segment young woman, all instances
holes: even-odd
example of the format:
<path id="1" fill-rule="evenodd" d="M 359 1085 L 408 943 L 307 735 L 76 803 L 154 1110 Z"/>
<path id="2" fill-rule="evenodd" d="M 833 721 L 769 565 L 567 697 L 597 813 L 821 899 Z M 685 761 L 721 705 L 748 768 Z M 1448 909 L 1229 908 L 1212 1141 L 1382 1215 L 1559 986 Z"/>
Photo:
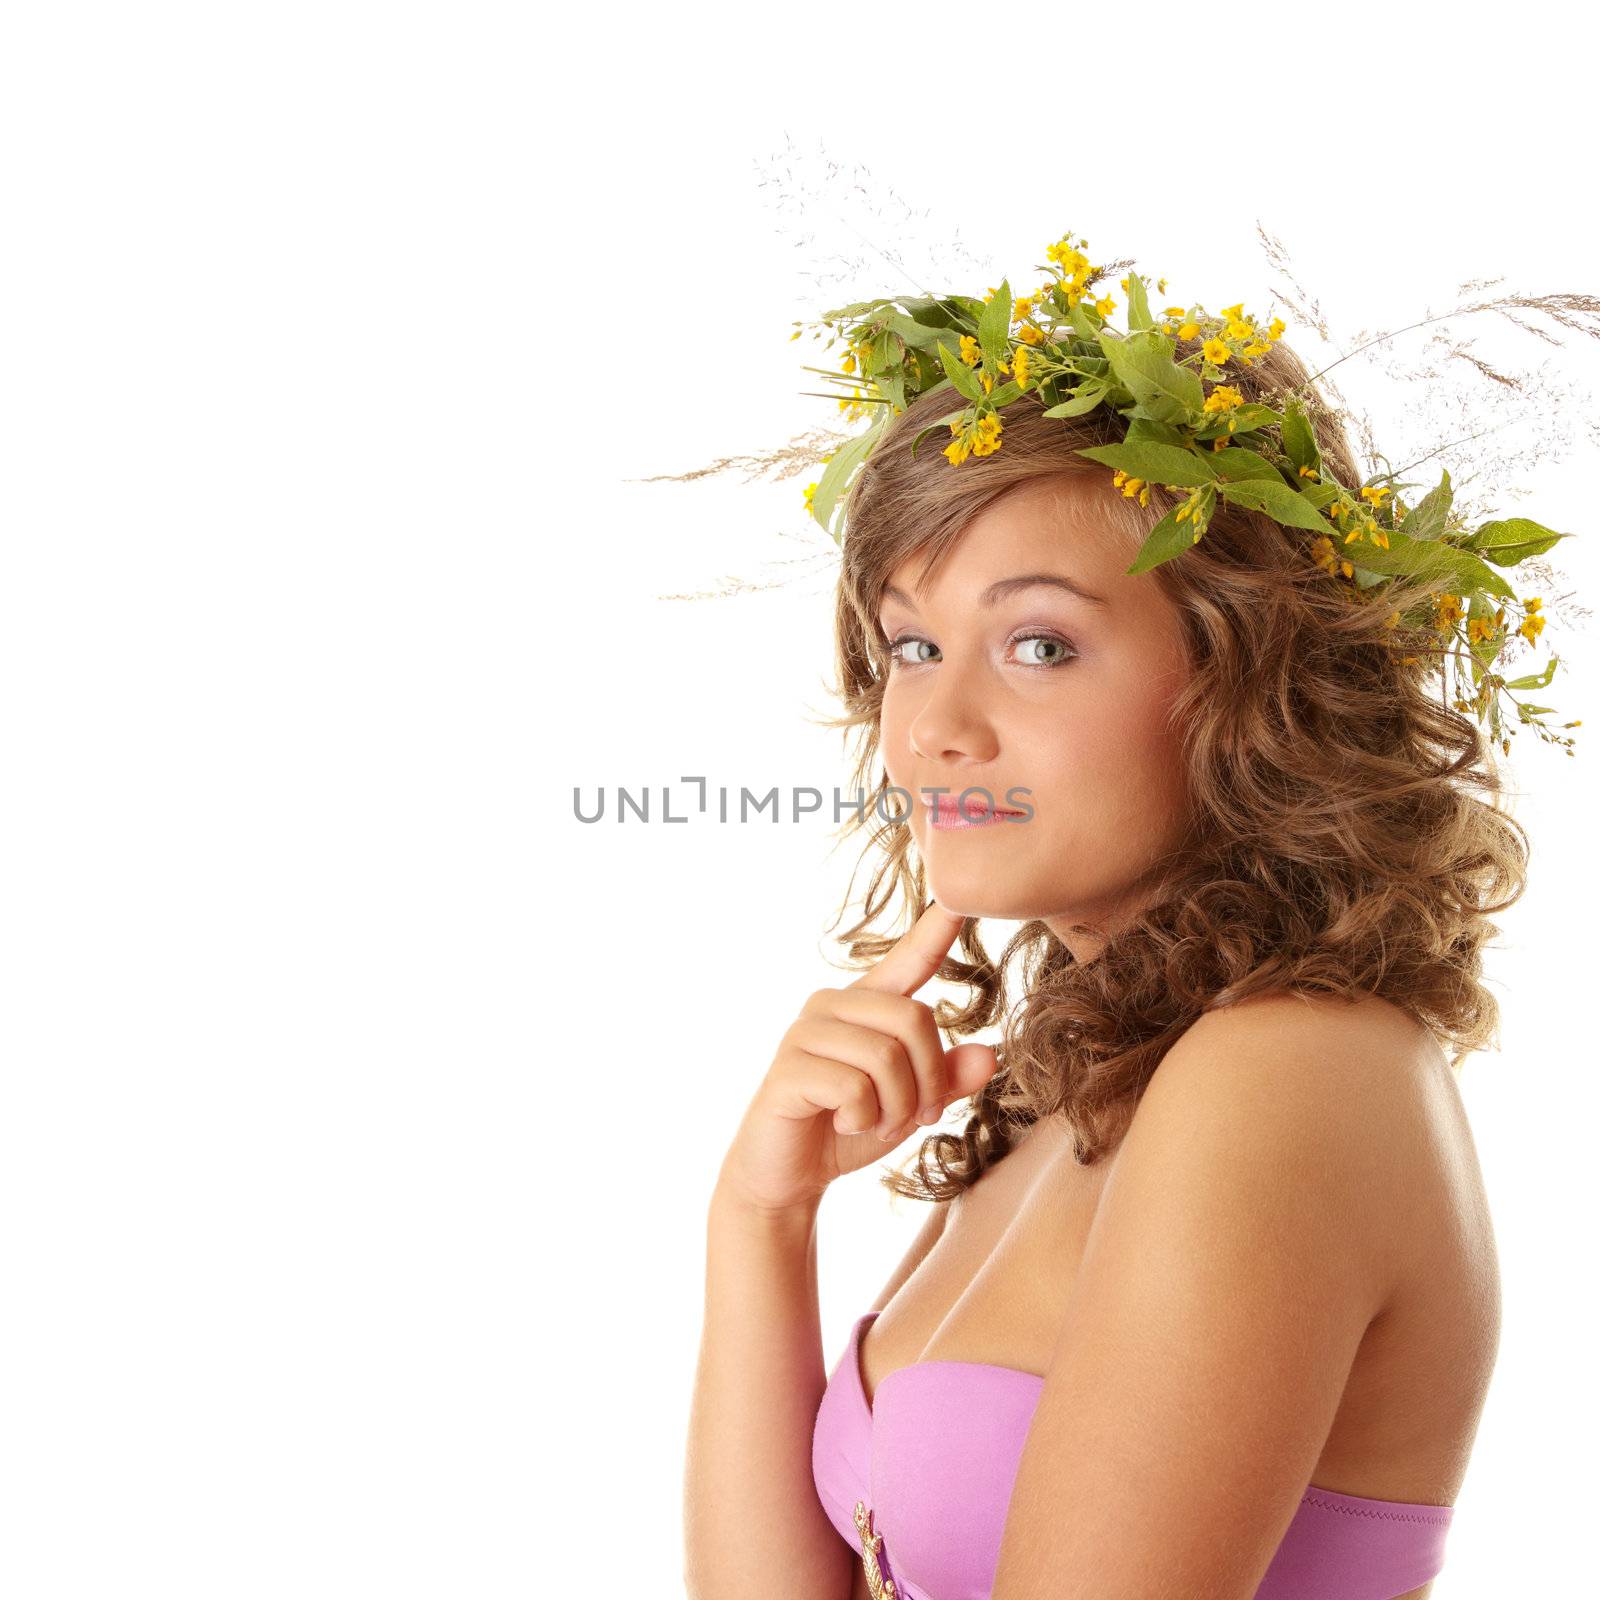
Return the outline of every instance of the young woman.
<path id="1" fill-rule="evenodd" d="M 912 401 L 852 483 L 836 620 L 844 725 L 860 733 L 857 779 L 886 802 L 861 820 L 882 860 L 863 918 L 844 935 L 863 975 L 809 997 L 783 1036 L 722 1164 L 708 1213 L 705 1319 L 686 1459 L 686 1572 L 691 1600 L 1151 1600 L 1423 1600 L 1436 1573 L 1495 1360 L 1500 1298 L 1492 1228 L 1454 1068 L 1495 1034 L 1497 1006 L 1478 976 L 1490 916 L 1523 892 L 1526 835 L 1502 810 L 1477 724 L 1444 704 L 1384 634 L 1383 607 L 1353 605 L 1338 573 L 1270 519 L 1223 507 L 1194 549 L 1145 573 L 1126 570 L 1163 507 L 1121 496 L 1078 449 L 1115 439 L 1102 418 L 1047 418 L 1029 395 L 1007 408 L 1002 450 L 959 466 L 911 443 L 950 403 L 938 393 Z M 888 1187 L 932 1202 L 926 1225 L 831 1363 L 818 1325 L 817 1218 L 822 1193 L 970 1096 L 964 1129 L 929 1132 Z M 1306 380 L 1281 343 L 1239 380 L 1254 399 Z M 1323 459 L 1346 485 L 1361 482 L 1338 422 L 1324 412 L 1314 422 Z M 935 1010 L 916 996 L 935 975 L 972 986 L 970 1002 Z M 1022 923 L 1008 950 L 990 959 L 976 937 L 983 916 Z M 865 932 L 897 890 L 912 924 L 898 939 Z M 942 1043 L 1004 1019 L 1002 1046 Z M 1003 1009 L 1011 967 L 1021 966 L 1021 1005 Z"/>

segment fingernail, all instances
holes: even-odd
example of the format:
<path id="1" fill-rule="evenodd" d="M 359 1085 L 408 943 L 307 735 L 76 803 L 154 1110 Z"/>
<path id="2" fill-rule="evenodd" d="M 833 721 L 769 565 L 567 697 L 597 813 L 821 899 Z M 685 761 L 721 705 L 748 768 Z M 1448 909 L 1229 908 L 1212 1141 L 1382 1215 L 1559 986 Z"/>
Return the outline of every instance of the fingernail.
<path id="1" fill-rule="evenodd" d="M 939 1106 L 929 1106 L 918 1111 L 916 1121 L 922 1125 L 930 1125 L 939 1119 L 940 1111 Z"/>

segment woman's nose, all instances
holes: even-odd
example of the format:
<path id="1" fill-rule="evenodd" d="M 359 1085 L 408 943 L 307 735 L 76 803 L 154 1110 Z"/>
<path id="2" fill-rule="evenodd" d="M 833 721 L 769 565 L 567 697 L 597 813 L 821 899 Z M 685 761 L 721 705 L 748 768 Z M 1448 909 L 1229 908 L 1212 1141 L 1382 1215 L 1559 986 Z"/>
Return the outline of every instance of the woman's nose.
<path id="1" fill-rule="evenodd" d="M 999 747 L 992 724 L 983 713 L 981 703 L 970 687 L 963 687 L 948 667 L 940 666 L 938 679 L 909 725 L 908 738 L 913 754 L 928 761 L 963 761 L 976 764 L 994 760 Z"/>

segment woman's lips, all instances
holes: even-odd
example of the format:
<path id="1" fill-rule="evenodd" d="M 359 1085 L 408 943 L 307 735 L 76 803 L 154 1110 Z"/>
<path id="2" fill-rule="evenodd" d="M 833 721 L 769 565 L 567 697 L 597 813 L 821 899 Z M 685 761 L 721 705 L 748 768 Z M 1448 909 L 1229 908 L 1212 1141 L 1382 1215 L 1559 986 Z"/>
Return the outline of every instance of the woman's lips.
<path id="1" fill-rule="evenodd" d="M 949 793 L 936 796 L 928 806 L 930 825 L 939 830 L 961 828 L 980 827 L 1002 822 L 1023 820 L 1026 814 L 1013 809 L 992 806 L 992 802 L 981 793 L 968 794 L 963 802 L 958 794 Z"/>

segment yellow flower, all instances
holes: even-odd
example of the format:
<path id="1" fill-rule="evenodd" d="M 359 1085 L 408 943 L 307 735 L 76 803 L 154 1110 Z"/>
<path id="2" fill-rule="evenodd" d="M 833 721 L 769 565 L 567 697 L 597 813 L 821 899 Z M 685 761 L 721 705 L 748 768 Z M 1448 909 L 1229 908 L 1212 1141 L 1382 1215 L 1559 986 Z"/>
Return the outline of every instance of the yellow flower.
<path id="1" fill-rule="evenodd" d="M 803 328 L 797 328 L 795 332 L 790 337 L 790 342 L 792 342 L 799 339 L 803 332 Z"/>
<path id="2" fill-rule="evenodd" d="M 1269 325 L 1267 330 L 1269 338 L 1275 342 L 1280 338 L 1286 326 L 1280 318 L 1274 318 Z"/>
<path id="3" fill-rule="evenodd" d="M 1203 410 L 1208 413 L 1228 411 L 1244 403 L 1244 398 L 1241 392 L 1233 386 L 1218 384 L 1204 401 Z"/>
<path id="4" fill-rule="evenodd" d="M 1255 331 L 1252 324 L 1246 320 L 1229 320 L 1226 330 L 1229 337 L 1235 340 L 1242 340 L 1250 337 Z"/>
<path id="5" fill-rule="evenodd" d="M 804 500 L 805 508 L 808 512 L 812 509 L 814 494 L 818 486 L 817 482 L 812 482 L 805 487 L 804 494 Z"/>
<path id="6" fill-rule="evenodd" d="M 1064 275 L 1083 259 L 1072 245 L 1070 239 L 1064 239 L 1046 248 L 1046 254 Z"/>
<path id="7" fill-rule="evenodd" d="M 1185 321 L 1177 331 L 1177 337 L 1182 341 L 1191 341 L 1200 333 L 1197 325 L 1191 321 Z"/>
<path id="8" fill-rule="evenodd" d="M 1031 311 L 1035 296 L 1022 296 L 1013 301 L 1013 319 L 1019 321 L 1027 317 Z"/>
<path id="9" fill-rule="evenodd" d="M 1170 317 L 1183 318 L 1187 316 L 1187 308 L 1179 306 L 1168 306 L 1164 308 L 1164 314 Z"/>
<path id="10" fill-rule="evenodd" d="M 1014 357 L 1014 377 L 1019 386 L 1025 390 L 1029 380 L 1029 353 L 1027 345 L 1021 345 L 1016 349 Z"/>
<path id="11" fill-rule="evenodd" d="M 1235 320 L 1243 316 L 1243 303 L 1241 302 L 1232 307 L 1223 308 L 1219 314 L 1223 317 L 1231 320 Z"/>
<path id="12" fill-rule="evenodd" d="M 1391 486 L 1383 485 L 1362 487 L 1361 495 L 1376 507 L 1381 506 L 1385 497 L 1391 493 Z"/>
<path id="13" fill-rule="evenodd" d="M 976 338 L 970 335 L 961 335 L 959 342 L 959 356 L 962 362 L 970 367 L 978 365 L 982 358 L 981 353 L 981 348 Z"/>
<path id="14" fill-rule="evenodd" d="M 856 357 L 853 351 L 848 351 L 842 359 L 842 369 L 847 372 L 855 372 L 857 365 Z"/>
<path id="15" fill-rule="evenodd" d="M 1041 344 L 1044 340 L 1044 334 L 1036 325 L 1029 323 L 1020 329 L 1018 335 L 1019 340 L 1026 345 L 1035 346 Z"/>
<path id="16" fill-rule="evenodd" d="M 998 415 L 992 413 L 980 418 L 972 445 L 973 453 L 982 456 L 991 454 L 998 450 L 1001 440 L 1002 421 Z"/>
<path id="17" fill-rule="evenodd" d="M 1202 353 L 1205 360 L 1215 364 L 1220 364 L 1226 361 L 1229 356 L 1228 345 L 1221 339 L 1213 336 L 1205 341 L 1202 347 Z"/>
<path id="18" fill-rule="evenodd" d="M 994 384 L 993 378 L 988 374 L 982 374 L 980 380 L 986 393 L 992 393 Z"/>
<path id="19" fill-rule="evenodd" d="M 1111 296 L 1105 295 L 1093 302 L 1097 311 L 1104 317 L 1109 317 L 1116 308 L 1116 303 Z"/>
<path id="20" fill-rule="evenodd" d="M 1157 287 L 1160 294 L 1165 295 L 1167 280 L 1163 277 L 1158 280 Z"/>

